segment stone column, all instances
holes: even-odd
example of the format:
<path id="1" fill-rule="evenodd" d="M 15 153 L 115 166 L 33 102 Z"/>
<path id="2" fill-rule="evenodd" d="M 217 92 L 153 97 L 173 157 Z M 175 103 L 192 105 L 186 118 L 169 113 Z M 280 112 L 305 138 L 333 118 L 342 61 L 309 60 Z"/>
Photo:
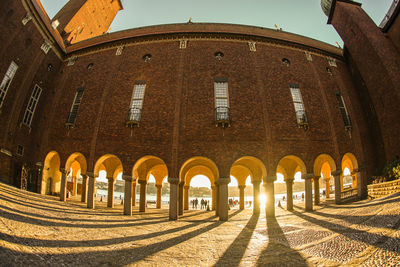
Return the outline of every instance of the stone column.
<path id="1" fill-rule="evenodd" d="M 368 190 L 366 180 L 366 170 L 364 167 L 360 167 L 359 165 L 359 168 L 354 170 L 353 172 L 354 172 L 357 178 L 357 181 L 358 195 L 360 199 L 364 199 L 367 198 L 368 194 Z"/>
<path id="2" fill-rule="evenodd" d="M 292 211 L 293 209 L 293 187 L 294 179 L 292 178 L 287 178 L 286 180 L 287 198 L 287 209 L 288 211 Z"/>
<path id="3" fill-rule="evenodd" d="M 170 193 L 169 212 L 169 220 L 177 220 L 178 216 L 178 190 L 179 178 L 174 178 L 168 177 L 168 181 L 170 184 Z"/>
<path id="4" fill-rule="evenodd" d="M 219 189 L 219 205 L 218 203 L 219 211 L 219 220 L 222 221 L 227 221 L 228 219 L 228 208 L 229 210 L 228 203 L 228 185 L 230 182 L 230 177 L 226 178 L 220 178 L 218 179 Z"/>
<path id="5" fill-rule="evenodd" d="M 145 212 L 146 208 L 146 191 L 147 181 L 145 180 L 140 180 L 139 178 L 138 182 L 140 185 L 140 199 L 139 208 L 139 212 Z"/>
<path id="6" fill-rule="evenodd" d="M 188 210 L 189 208 L 189 190 L 190 186 L 186 185 L 185 187 L 184 185 L 184 210 Z"/>
<path id="7" fill-rule="evenodd" d="M 162 184 L 156 184 L 157 191 L 157 195 L 156 208 L 159 209 L 161 208 L 162 198 Z"/>
<path id="8" fill-rule="evenodd" d="M 329 198 L 330 196 L 330 177 L 327 177 L 326 180 L 326 198 Z"/>
<path id="9" fill-rule="evenodd" d="M 72 195 L 72 196 L 76 196 L 77 194 L 77 177 L 75 176 L 72 177 L 73 182 Z"/>
<path id="10" fill-rule="evenodd" d="M 312 211 L 313 209 L 312 190 L 312 182 L 311 180 L 314 176 L 314 174 L 310 173 L 308 174 L 302 174 L 302 179 L 306 180 L 305 181 L 305 211 Z"/>
<path id="11" fill-rule="evenodd" d="M 85 203 L 87 199 L 87 182 L 88 176 L 85 174 L 81 174 L 82 178 L 82 185 L 81 198 L 81 202 Z"/>
<path id="12" fill-rule="evenodd" d="M 244 192 L 245 193 L 244 191 L 246 186 L 244 185 L 239 185 L 238 188 L 239 186 L 240 196 L 240 210 L 244 210 L 245 199 L 244 194 L 245 196 Z"/>
<path id="13" fill-rule="evenodd" d="M 113 208 L 114 206 L 114 181 L 113 177 L 107 177 L 108 181 L 108 194 L 107 207 Z"/>
<path id="14" fill-rule="evenodd" d="M 332 176 L 334 177 L 335 187 L 335 203 L 338 204 L 341 202 L 341 175 L 342 171 L 338 170 L 339 171 L 332 172 Z"/>
<path id="15" fill-rule="evenodd" d="M 254 181 L 252 182 L 253 186 L 253 214 L 256 214 L 260 212 L 260 185 L 261 181 Z"/>
<path id="16" fill-rule="evenodd" d="M 183 196 L 184 190 L 184 183 L 182 180 L 179 184 L 178 203 L 178 215 L 183 215 L 183 206 L 184 194 Z"/>
<path id="17" fill-rule="evenodd" d="M 217 194 L 217 190 L 215 185 L 213 186 L 211 186 L 212 192 L 212 210 L 216 210 Z"/>
<path id="18" fill-rule="evenodd" d="M 215 203 L 216 201 L 215 211 L 215 215 L 218 216 L 219 216 L 219 208 L 220 202 L 219 197 L 220 193 L 218 181 L 215 182 L 216 189 L 215 196 L 216 194 Z"/>
<path id="19" fill-rule="evenodd" d="M 274 186 L 274 182 L 276 179 L 276 177 L 274 176 L 268 176 L 267 179 L 266 183 L 264 183 L 265 190 L 267 195 L 266 211 L 266 217 L 275 217 L 275 205 Z"/>
<path id="20" fill-rule="evenodd" d="M 136 181 L 133 181 L 132 184 L 132 206 L 135 206 L 136 204 Z"/>
<path id="21" fill-rule="evenodd" d="M 94 190 L 95 192 L 95 178 L 93 173 L 86 172 L 89 179 L 88 186 L 87 204 L 87 207 L 91 209 L 94 209 L 95 207 Z"/>
<path id="22" fill-rule="evenodd" d="M 315 176 L 314 179 L 314 203 L 315 205 L 319 205 L 320 203 L 320 191 L 319 182 L 320 176 Z"/>
<path id="23" fill-rule="evenodd" d="M 126 215 L 131 216 L 132 214 L 132 177 L 127 175 L 122 175 L 123 180 L 125 181 L 124 194 L 124 215 Z"/>
<path id="24" fill-rule="evenodd" d="M 60 193 L 60 200 L 62 201 L 66 201 L 66 187 L 67 183 L 66 174 L 66 170 L 62 168 L 60 170 L 61 174 L 61 178 Z"/>

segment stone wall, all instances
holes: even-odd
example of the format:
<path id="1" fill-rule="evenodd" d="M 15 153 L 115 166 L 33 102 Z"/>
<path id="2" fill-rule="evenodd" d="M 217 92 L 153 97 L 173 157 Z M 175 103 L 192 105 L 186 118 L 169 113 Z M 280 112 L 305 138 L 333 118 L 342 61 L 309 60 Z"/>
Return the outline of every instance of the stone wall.
<path id="1" fill-rule="evenodd" d="M 368 195 L 373 198 L 377 198 L 382 197 L 393 194 L 399 192 L 400 192 L 400 179 L 397 180 L 375 184 L 368 185 Z"/>

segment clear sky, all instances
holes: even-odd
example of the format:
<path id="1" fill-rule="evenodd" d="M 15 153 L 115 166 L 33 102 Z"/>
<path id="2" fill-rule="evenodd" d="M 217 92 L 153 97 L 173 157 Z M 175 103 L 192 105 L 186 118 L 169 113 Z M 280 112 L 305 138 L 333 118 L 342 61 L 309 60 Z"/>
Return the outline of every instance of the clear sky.
<path id="1" fill-rule="evenodd" d="M 124 10 L 120 11 L 111 26 L 111 32 L 133 28 L 152 25 L 176 23 L 182 23 L 187 22 L 191 16 L 194 23 L 199 22 L 207 22 L 228 23 L 250 25 L 271 28 L 276 24 L 285 31 L 307 36 L 316 39 L 332 44 L 338 41 L 342 46 L 342 41 L 331 25 L 326 25 L 327 19 L 320 7 L 320 0 L 199 0 L 121 0 L 124 6 Z M 362 6 L 374 21 L 379 25 L 391 4 L 393 0 L 361 0 Z M 68 0 L 40 0 L 51 18 L 54 16 Z"/>

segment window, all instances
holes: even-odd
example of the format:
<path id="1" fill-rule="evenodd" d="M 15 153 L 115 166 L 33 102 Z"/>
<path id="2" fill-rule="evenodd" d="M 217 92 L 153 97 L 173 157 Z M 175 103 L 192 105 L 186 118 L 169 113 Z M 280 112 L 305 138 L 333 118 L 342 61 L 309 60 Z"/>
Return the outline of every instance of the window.
<path id="1" fill-rule="evenodd" d="M 38 85 L 35 85 L 27 107 L 23 118 L 23 124 L 30 126 L 39 100 L 42 90 Z"/>
<path id="2" fill-rule="evenodd" d="M 24 147 L 21 145 L 17 145 L 17 150 L 16 154 L 20 156 L 23 156 L 24 152 Z"/>
<path id="3" fill-rule="evenodd" d="M 12 61 L 2 81 L 0 85 L 0 107 L 1 107 L 3 103 L 9 87 L 14 76 L 18 68 L 17 64 L 13 61 Z"/>
<path id="4" fill-rule="evenodd" d="M 338 102 L 341 113 L 344 123 L 346 129 L 351 129 L 352 125 L 351 120 L 346 107 L 342 96 L 340 92 L 337 92 L 336 95 Z"/>
<path id="5" fill-rule="evenodd" d="M 122 54 L 124 47 L 125 46 L 119 46 L 116 51 L 116 55 L 119 56 Z"/>
<path id="6" fill-rule="evenodd" d="M 310 52 L 309 51 L 305 51 L 305 54 L 308 61 L 312 61 L 312 56 Z"/>
<path id="7" fill-rule="evenodd" d="M 83 96 L 84 91 L 84 87 L 79 87 L 81 88 L 78 88 L 76 93 L 75 96 L 74 101 L 71 108 L 66 124 L 67 127 L 73 127 L 75 124 L 76 119 L 80 104 L 81 104 L 81 100 Z"/>
<path id="8" fill-rule="evenodd" d="M 137 125 L 139 122 L 141 117 L 141 113 L 143 102 L 145 91 L 146 85 L 145 81 L 137 81 L 134 87 L 131 100 L 129 112 L 128 113 L 127 124 L 133 125 Z"/>
<path id="9" fill-rule="evenodd" d="M 300 127 L 308 125 L 308 123 L 305 111 L 301 94 L 300 90 L 298 87 L 298 85 L 290 85 L 290 88 L 293 101 L 296 114 L 296 116 L 297 122 Z"/>
<path id="10" fill-rule="evenodd" d="M 224 78 L 218 78 L 214 80 L 215 100 L 216 121 L 217 125 L 223 124 L 222 125 L 225 129 L 225 126 L 229 126 L 230 122 L 228 89 L 228 84 L 226 79 Z"/>

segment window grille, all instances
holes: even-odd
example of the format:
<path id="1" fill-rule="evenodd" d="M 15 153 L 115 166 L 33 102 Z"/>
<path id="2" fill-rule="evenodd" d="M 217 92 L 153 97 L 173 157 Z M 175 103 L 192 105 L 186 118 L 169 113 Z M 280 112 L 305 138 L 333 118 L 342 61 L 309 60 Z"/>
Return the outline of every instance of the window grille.
<path id="1" fill-rule="evenodd" d="M 84 91 L 84 87 L 80 87 L 82 88 L 78 88 L 76 93 L 75 96 L 74 101 L 71 108 L 70 112 L 67 119 L 66 126 L 69 127 L 69 128 L 74 126 L 76 121 L 76 119 L 83 95 Z"/>
<path id="2" fill-rule="evenodd" d="M 128 114 L 126 125 L 131 127 L 138 126 L 141 118 L 141 113 L 145 91 L 146 86 L 145 82 L 137 82 L 134 87 L 131 100 L 130 107 Z"/>
<path id="3" fill-rule="evenodd" d="M 13 61 L 12 61 L 2 81 L 0 85 L 0 109 L 3 103 L 9 87 L 16 72 L 18 68 L 17 64 Z"/>
<path id="4" fill-rule="evenodd" d="M 226 80 L 222 79 L 216 79 L 214 83 L 215 95 L 215 114 L 216 118 L 215 118 L 217 127 L 218 126 L 220 125 L 224 128 L 231 125 L 230 124 L 229 99 L 228 96 L 228 84 Z"/>
<path id="5" fill-rule="evenodd" d="M 17 150 L 16 154 L 20 156 L 23 156 L 24 152 L 24 147 L 21 145 L 17 145 Z"/>
<path id="6" fill-rule="evenodd" d="M 35 85 L 27 107 L 23 118 L 23 124 L 30 126 L 40 97 L 42 90 L 38 85 Z"/>
<path id="7" fill-rule="evenodd" d="M 305 127 L 305 129 L 308 125 L 308 122 L 301 94 L 300 90 L 297 85 L 291 85 L 290 88 L 291 93 L 294 106 L 296 115 L 297 122 L 300 128 L 301 127 Z"/>
<path id="8" fill-rule="evenodd" d="M 346 107 L 342 96 L 340 92 L 337 92 L 336 95 L 338 102 L 342 117 L 344 124 L 346 129 L 351 129 L 352 127 L 352 125 L 351 120 Z"/>

